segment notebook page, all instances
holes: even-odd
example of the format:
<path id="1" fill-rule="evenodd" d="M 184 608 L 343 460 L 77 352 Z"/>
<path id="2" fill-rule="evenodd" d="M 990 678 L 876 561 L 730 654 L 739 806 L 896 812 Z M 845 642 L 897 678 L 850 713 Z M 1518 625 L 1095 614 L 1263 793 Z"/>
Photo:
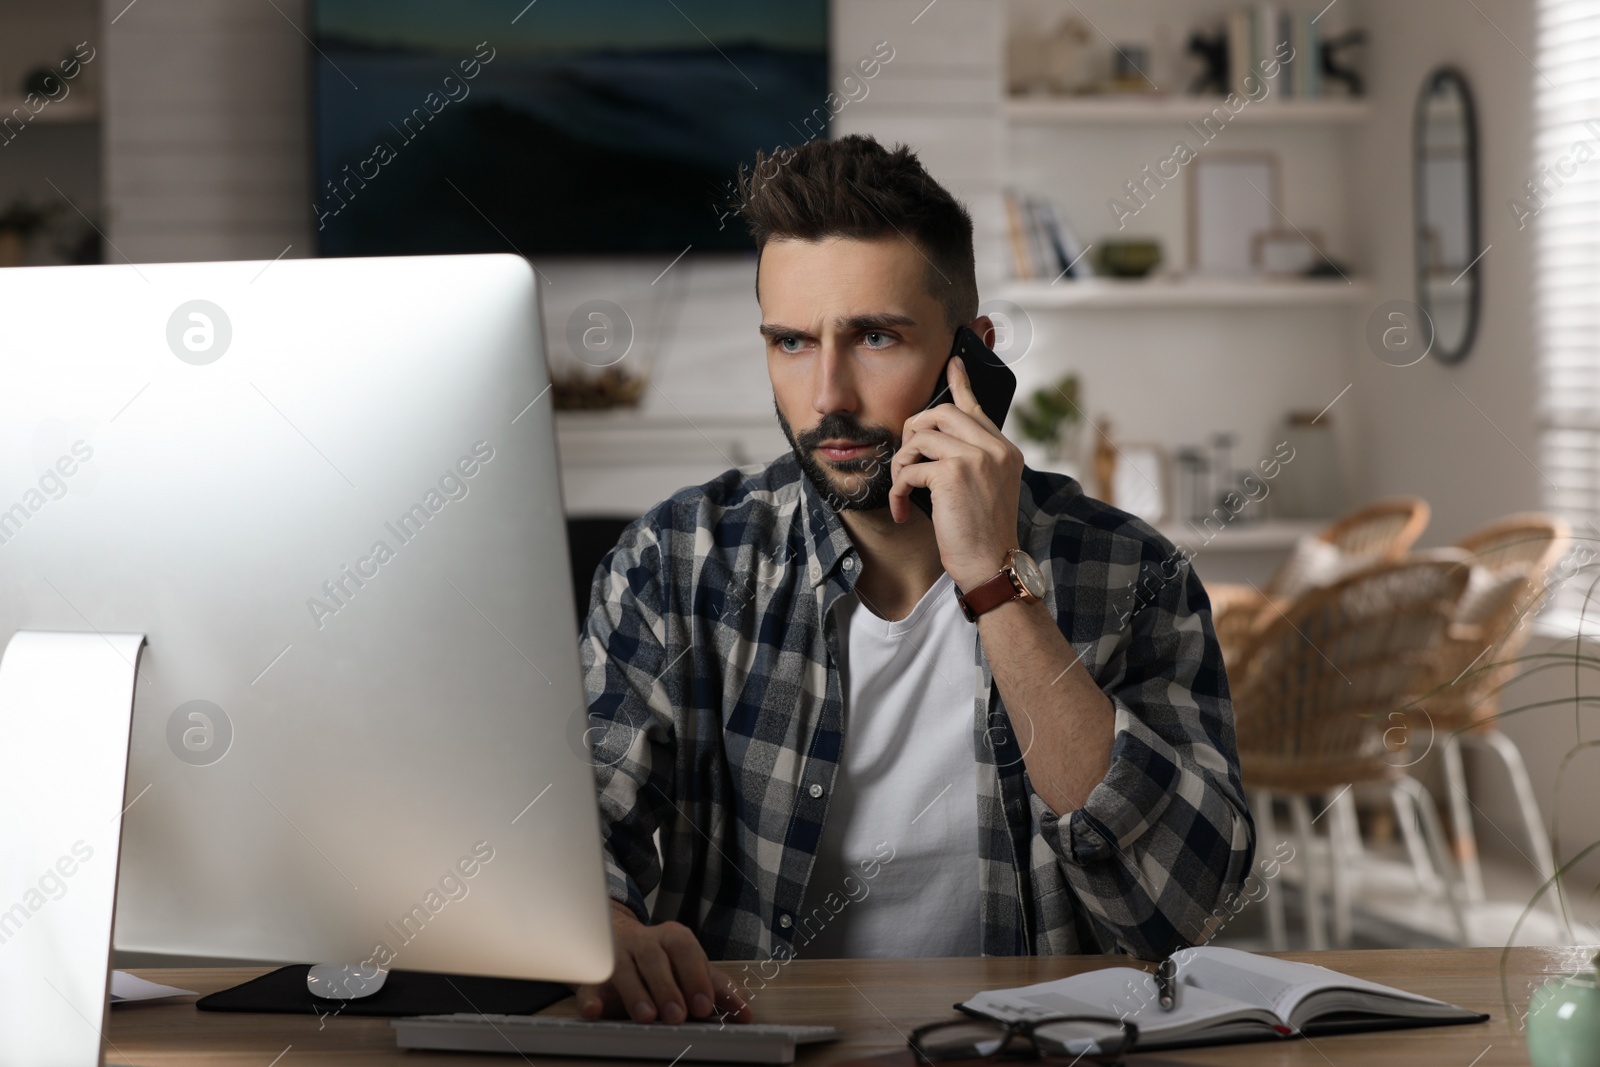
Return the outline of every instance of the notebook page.
<path id="1" fill-rule="evenodd" d="M 966 1002 L 966 1006 L 1002 1021 L 1017 1021 L 1069 1014 L 1126 1018 L 1138 1025 L 1142 1041 L 1199 1029 L 1224 1020 L 1244 1018 L 1269 1027 L 1273 1021 L 1268 1014 L 1204 989 L 1187 987 L 1180 990 L 1175 1011 L 1161 1011 L 1152 975 L 1132 968 L 1108 968 L 1053 981 L 1009 990 L 981 992 Z"/>
<path id="2" fill-rule="evenodd" d="M 1136 983 L 1142 972 L 1129 968 L 1107 968 L 1067 978 L 1010 989 L 979 992 L 965 1002 L 966 1006 L 997 1019 L 1008 1021 L 1021 1021 L 1066 1013 L 1087 1014 L 1105 1014 L 1104 1008 L 1095 1006 L 1096 999 L 1112 999 L 1128 982 Z M 1103 993 L 1104 997 L 1097 998 L 1096 991 Z"/>
<path id="3" fill-rule="evenodd" d="M 1276 961 L 1237 950 L 1221 948 L 1184 949 L 1174 954 L 1180 982 L 1270 1011 L 1287 1026 L 1287 1014 L 1283 1006 L 1297 981 L 1304 981 L 1304 976 L 1269 971 L 1257 965 Z"/>
<path id="4" fill-rule="evenodd" d="M 1228 948 L 1204 947 L 1177 952 L 1180 980 L 1226 997 L 1265 1007 L 1289 1025 L 1296 1008 L 1308 997 L 1330 989 L 1352 989 L 1414 1003 L 1438 1005 L 1443 1003 L 1430 998 L 1351 976 L 1316 965 L 1287 961 Z"/>

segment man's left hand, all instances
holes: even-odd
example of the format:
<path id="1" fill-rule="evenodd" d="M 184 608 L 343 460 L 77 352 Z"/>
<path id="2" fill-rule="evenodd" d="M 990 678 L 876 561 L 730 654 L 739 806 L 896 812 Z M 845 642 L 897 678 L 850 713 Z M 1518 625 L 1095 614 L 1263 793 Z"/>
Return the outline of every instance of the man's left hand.
<path id="1" fill-rule="evenodd" d="M 960 357 L 949 360 L 947 375 L 953 401 L 918 413 L 905 421 L 900 448 L 892 459 L 893 486 L 889 499 L 891 514 L 897 523 L 911 518 L 910 491 L 923 486 L 931 491 L 933 518 L 942 566 L 964 592 L 996 575 L 1012 549 L 1018 548 L 1017 521 L 1023 460 L 1021 453 L 982 411 Z"/>

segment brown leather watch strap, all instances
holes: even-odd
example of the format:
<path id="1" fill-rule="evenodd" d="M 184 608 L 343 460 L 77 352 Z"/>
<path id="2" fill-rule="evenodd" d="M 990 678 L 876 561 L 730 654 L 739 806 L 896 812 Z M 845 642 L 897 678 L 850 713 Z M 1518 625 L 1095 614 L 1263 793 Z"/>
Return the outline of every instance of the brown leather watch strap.
<path id="1" fill-rule="evenodd" d="M 1010 569 L 1003 569 L 994 576 L 963 595 L 958 596 L 958 601 L 969 622 L 975 622 L 979 616 L 1022 595 L 1021 591 L 1013 581 Z"/>

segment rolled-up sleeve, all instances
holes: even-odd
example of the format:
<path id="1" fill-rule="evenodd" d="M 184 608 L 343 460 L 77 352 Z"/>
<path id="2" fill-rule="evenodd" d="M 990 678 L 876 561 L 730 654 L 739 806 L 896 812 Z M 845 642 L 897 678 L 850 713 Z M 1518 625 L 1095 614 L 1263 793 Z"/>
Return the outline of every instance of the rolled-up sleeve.
<path id="1" fill-rule="evenodd" d="M 1255 832 L 1239 776 L 1231 702 L 1203 587 L 1186 562 L 1172 580 L 1158 583 L 1152 596 L 1133 613 L 1095 675 L 1115 706 L 1115 735 L 1108 772 L 1080 809 L 1058 816 L 1028 784 L 1037 842 L 1043 842 L 1107 942 L 1130 954 L 1154 959 L 1208 937 L 1213 911 L 1240 891 L 1253 859 Z"/>

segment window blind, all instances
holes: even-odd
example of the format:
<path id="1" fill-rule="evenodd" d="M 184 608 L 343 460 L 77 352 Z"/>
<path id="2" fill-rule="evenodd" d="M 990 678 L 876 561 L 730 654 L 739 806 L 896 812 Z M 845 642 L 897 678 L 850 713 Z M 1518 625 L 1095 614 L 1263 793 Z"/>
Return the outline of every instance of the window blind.
<path id="1" fill-rule="evenodd" d="M 1535 242 L 1541 453 L 1546 506 L 1572 523 L 1579 548 L 1574 561 L 1600 559 L 1600 0 L 1537 0 L 1534 155 L 1533 175 L 1507 204 L 1522 229 L 1532 231 Z M 1581 608 L 1593 569 L 1559 585 L 1550 614 L 1571 617 Z M 1600 616 L 1599 597 L 1589 605 L 1590 631 Z"/>

